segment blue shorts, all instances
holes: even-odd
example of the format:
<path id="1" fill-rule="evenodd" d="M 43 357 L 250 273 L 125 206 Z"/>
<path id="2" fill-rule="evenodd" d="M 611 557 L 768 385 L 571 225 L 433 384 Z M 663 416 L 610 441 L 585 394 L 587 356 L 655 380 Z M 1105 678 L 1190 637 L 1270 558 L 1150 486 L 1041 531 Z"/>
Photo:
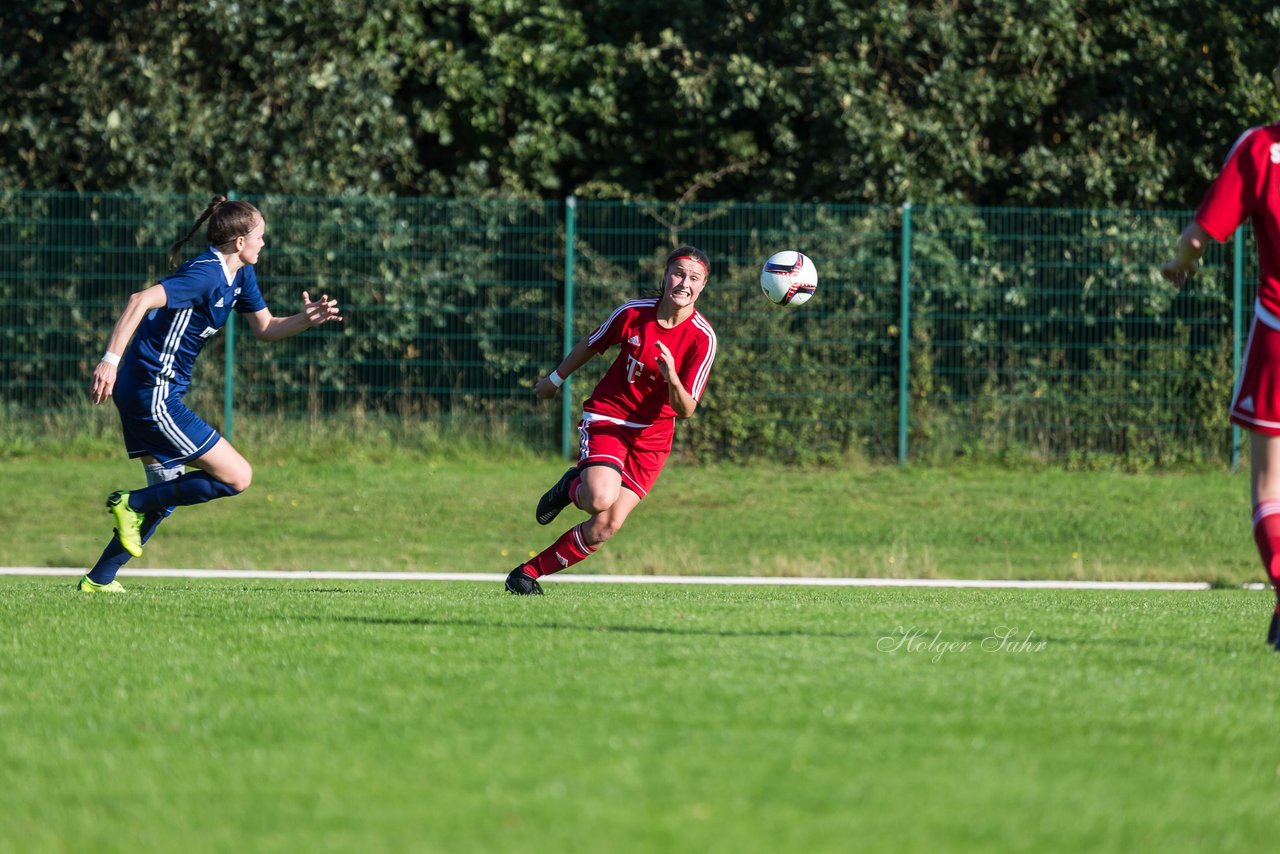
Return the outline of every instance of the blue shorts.
<path id="1" fill-rule="evenodd" d="M 120 416 L 126 449 L 130 458 L 151 456 L 167 468 L 185 464 L 209 451 L 219 440 L 220 434 L 181 402 L 186 390 L 174 392 L 170 383 L 162 381 L 158 385 L 133 388 L 116 383 L 112 396 Z"/>

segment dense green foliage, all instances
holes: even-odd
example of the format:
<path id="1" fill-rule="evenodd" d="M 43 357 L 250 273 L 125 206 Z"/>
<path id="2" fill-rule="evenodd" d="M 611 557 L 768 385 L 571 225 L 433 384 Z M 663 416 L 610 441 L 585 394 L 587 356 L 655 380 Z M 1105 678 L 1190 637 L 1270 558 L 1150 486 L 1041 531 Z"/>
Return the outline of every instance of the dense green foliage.
<path id="1" fill-rule="evenodd" d="M 562 196 L 873 202 L 915 201 L 1086 206 L 1184 206 L 1200 191 L 1232 139 L 1272 115 L 1277 11 L 1257 3 L 1206 8 L 1170 0 L 1053 0 L 1030 7 L 1019 0 L 848 3 L 817 0 L 650 3 L 568 0 L 529 5 L 505 0 L 384 0 L 335 4 L 318 0 L 100 0 L 32 0 L 0 9 L 0 188 L 179 191 L 234 188 L 243 193 Z"/>
<path id="2" fill-rule="evenodd" d="M 274 232 L 260 269 L 273 306 L 284 312 L 304 287 L 333 291 L 350 310 L 348 325 L 265 351 L 243 342 L 237 403 L 249 412 L 364 413 L 493 418 L 540 446 L 555 445 L 554 426 L 524 391 L 556 359 L 564 316 L 565 195 L 581 197 L 575 335 L 655 280 L 654 262 L 676 241 L 692 240 L 712 253 L 718 278 L 700 306 L 718 327 L 722 347 L 706 406 L 682 431 L 681 448 L 703 459 L 812 458 L 897 452 L 901 201 L 916 201 L 909 376 L 912 449 L 921 460 L 958 454 L 1117 457 L 1130 466 L 1225 458 L 1233 296 L 1220 264 L 1176 297 L 1152 276 L 1184 217 L 1155 211 L 1189 207 L 1240 130 L 1267 120 L 1274 101 L 1270 39 L 1280 13 L 1254 5 L 1208 11 L 1165 0 L 1024 3 L 734 2 L 693 4 L 384 0 L 380 2 L 133 0 L 32 0 L 0 9 L 0 190 L 144 191 L 144 196 L 1 197 L 0 330 L 6 355 L 5 401 L 57 409 L 82 392 L 83 377 L 126 292 L 164 271 L 149 262 L 203 201 L 154 194 L 232 189 L 266 210 Z M 798 239 L 822 269 L 822 294 L 801 312 L 769 313 L 751 284 L 761 257 Z M 212 357 L 199 389 L 216 408 L 220 365 Z M 814 200 L 784 209 L 730 203 Z M 1005 218 L 992 205 L 1043 205 Z M 594 378 L 586 371 L 571 389 L 580 398 Z"/>

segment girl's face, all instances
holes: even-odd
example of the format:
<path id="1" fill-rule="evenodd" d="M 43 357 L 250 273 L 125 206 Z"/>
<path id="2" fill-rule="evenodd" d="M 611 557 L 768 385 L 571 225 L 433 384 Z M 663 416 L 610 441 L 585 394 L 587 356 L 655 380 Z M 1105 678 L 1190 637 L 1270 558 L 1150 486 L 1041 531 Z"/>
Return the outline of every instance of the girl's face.
<path id="1" fill-rule="evenodd" d="M 255 216 L 252 227 L 248 234 L 236 240 L 239 245 L 238 254 L 244 264 L 249 265 L 256 264 L 260 253 L 265 244 L 265 222 L 261 216 Z"/>
<path id="2" fill-rule="evenodd" d="M 678 308 L 692 306 L 696 301 L 706 283 L 707 271 L 699 261 L 690 257 L 681 257 L 672 261 L 668 266 L 664 280 L 664 297 L 668 299 Z"/>

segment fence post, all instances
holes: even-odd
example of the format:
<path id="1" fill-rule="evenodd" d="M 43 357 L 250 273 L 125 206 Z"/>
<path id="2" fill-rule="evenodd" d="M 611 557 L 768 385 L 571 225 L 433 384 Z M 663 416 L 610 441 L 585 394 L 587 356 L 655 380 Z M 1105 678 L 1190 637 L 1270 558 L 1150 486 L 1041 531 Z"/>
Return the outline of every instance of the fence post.
<path id="1" fill-rule="evenodd" d="M 221 433 L 228 441 L 232 441 L 233 433 L 234 358 L 235 340 L 235 313 L 234 309 L 228 317 L 225 327 L 226 333 L 225 342 L 224 383 L 224 413 Z M 232 201 L 236 200 L 236 192 L 232 190 L 227 193 L 227 200 Z"/>
<path id="2" fill-rule="evenodd" d="M 575 343 L 573 335 L 574 323 L 574 275 L 576 216 L 576 198 L 569 195 L 566 199 L 565 227 L 566 231 L 563 345 L 562 353 L 567 355 Z M 561 454 L 565 459 L 570 457 L 572 445 L 571 440 L 573 408 L 571 390 L 571 377 L 566 377 L 561 388 L 562 404 L 562 431 Z"/>
<path id="3" fill-rule="evenodd" d="M 1239 376 L 1242 353 L 1243 284 L 1244 238 L 1243 227 L 1238 227 L 1235 232 L 1233 242 L 1233 320 L 1232 325 L 1233 333 L 1233 381 Z M 1242 433 L 1240 426 L 1231 423 L 1231 466 L 1233 472 L 1239 469 Z"/>
<path id="4" fill-rule="evenodd" d="M 902 209 L 900 287 L 899 401 L 898 414 L 898 464 L 903 465 L 907 464 L 908 454 L 909 383 L 910 355 L 910 269 L 911 251 L 911 202 L 906 200 Z"/>

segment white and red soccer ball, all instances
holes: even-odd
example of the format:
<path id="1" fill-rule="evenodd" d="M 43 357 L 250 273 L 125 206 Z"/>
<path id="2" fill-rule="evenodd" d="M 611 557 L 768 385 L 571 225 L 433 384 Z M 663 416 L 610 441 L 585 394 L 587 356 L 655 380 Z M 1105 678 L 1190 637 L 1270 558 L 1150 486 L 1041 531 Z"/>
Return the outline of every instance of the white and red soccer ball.
<path id="1" fill-rule="evenodd" d="M 761 288 L 768 299 L 777 304 L 787 306 L 798 306 L 808 301 L 816 291 L 817 277 L 816 269 L 812 261 L 805 255 L 797 251 L 786 250 L 775 254 L 767 259 L 761 272 L 760 279 Z"/>

